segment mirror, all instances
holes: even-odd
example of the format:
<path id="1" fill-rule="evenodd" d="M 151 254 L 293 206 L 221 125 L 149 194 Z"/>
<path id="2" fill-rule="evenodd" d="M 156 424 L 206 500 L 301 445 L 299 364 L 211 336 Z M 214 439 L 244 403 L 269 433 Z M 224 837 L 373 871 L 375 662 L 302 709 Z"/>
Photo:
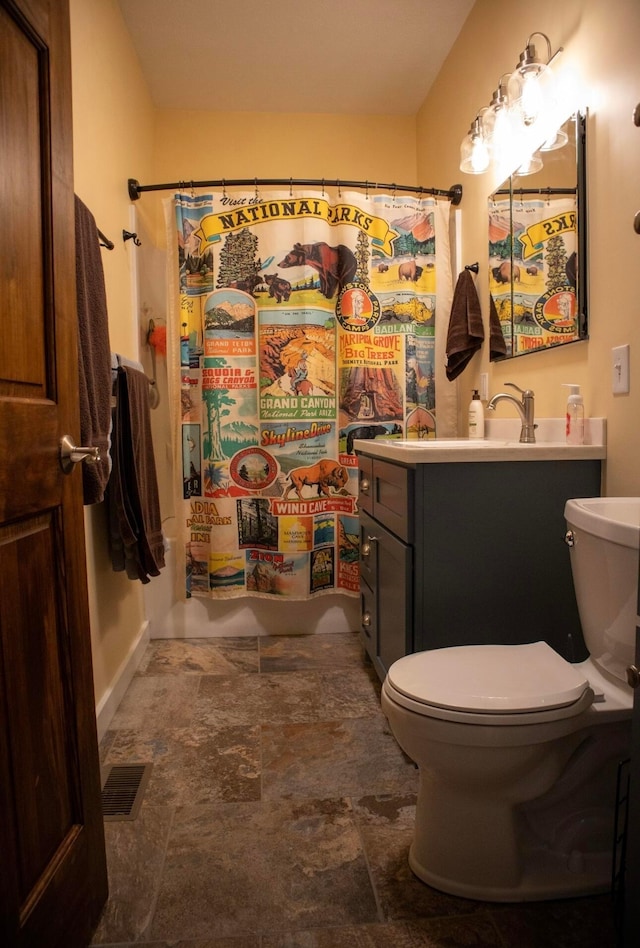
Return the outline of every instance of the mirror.
<path id="1" fill-rule="evenodd" d="M 587 301 L 586 224 L 585 115 L 576 112 L 560 129 L 552 150 L 541 150 L 533 155 L 533 161 L 541 164 L 540 169 L 527 174 L 515 174 L 489 198 L 489 286 L 505 340 L 508 359 L 540 350 L 582 340 L 588 338 Z"/>

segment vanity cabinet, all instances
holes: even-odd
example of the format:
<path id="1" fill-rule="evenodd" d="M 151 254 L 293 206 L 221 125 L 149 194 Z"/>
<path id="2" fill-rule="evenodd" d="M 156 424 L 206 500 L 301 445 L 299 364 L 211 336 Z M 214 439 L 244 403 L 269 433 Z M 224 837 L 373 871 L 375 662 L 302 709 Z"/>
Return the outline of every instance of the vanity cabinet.
<path id="1" fill-rule="evenodd" d="M 599 459 L 571 460 L 454 462 L 409 464 L 376 457 L 374 448 L 358 452 L 359 476 L 362 641 L 381 679 L 393 661 L 410 652 L 456 645 L 479 644 L 517 644 L 545 640 L 569 661 L 579 661 L 587 657 L 580 626 L 565 535 L 564 505 L 568 498 L 600 495 L 601 463 Z"/>

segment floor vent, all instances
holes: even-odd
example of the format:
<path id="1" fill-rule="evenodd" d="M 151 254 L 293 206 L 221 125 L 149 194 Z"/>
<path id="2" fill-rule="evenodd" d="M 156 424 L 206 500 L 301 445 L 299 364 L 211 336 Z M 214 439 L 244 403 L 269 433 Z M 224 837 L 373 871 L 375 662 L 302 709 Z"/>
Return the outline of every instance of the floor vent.
<path id="1" fill-rule="evenodd" d="M 151 772 L 152 764 L 112 765 L 102 768 L 101 774 L 102 780 L 102 812 L 104 820 L 111 821 L 118 821 L 135 820 L 137 816 Z"/>

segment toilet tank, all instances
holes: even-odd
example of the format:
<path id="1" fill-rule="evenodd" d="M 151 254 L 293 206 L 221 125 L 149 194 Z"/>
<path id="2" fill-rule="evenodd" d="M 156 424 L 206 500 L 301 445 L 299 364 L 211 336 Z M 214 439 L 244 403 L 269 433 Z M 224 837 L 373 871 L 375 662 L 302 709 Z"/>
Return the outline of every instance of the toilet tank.
<path id="1" fill-rule="evenodd" d="M 593 661 L 606 672 L 626 682 L 626 668 L 635 661 L 635 636 L 638 584 L 638 565 L 640 541 L 640 498 L 594 497 L 567 500 L 565 509 L 572 573 L 579 614 L 586 646 Z"/>

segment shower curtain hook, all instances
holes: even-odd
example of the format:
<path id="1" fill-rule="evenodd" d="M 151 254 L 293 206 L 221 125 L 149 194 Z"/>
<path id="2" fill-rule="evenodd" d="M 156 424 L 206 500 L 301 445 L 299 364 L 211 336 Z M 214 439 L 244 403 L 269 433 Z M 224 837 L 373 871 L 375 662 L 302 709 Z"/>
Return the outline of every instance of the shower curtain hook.
<path id="1" fill-rule="evenodd" d="M 339 179 L 337 179 L 338 199 L 341 200 L 342 198 L 341 188 L 341 184 Z"/>
<path id="2" fill-rule="evenodd" d="M 325 180 L 323 176 L 322 181 L 322 195 L 324 198 L 325 194 Z"/>
<path id="3" fill-rule="evenodd" d="M 397 185 L 394 183 L 392 186 L 393 190 L 392 195 L 392 206 L 396 207 L 395 206 L 396 198 Z"/>
<path id="4" fill-rule="evenodd" d="M 254 179 L 255 191 L 255 201 L 258 202 L 259 200 L 258 184 L 258 180 L 256 176 Z"/>
<path id="5" fill-rule="evenodd" d="M 225 200 L 227 196 L 226 191 L 226 183 L 224 177 L 222 180 L 222 191 L 223 197 Z"/>
<path id="6" fill-rule="evenodd" d="M 292 197 L 293 191 L 292 177 L 290 177 L 290 197 Z"/>
<path id="7" fill-rule="evenodd" d="M 368 201 L 369 198 L 369 183 L 367 179 L 365 182 L 365 196 Z"/>
<path id="8" fill-rule="evenodd" d="M 191 181 L 191 197 L 192 199 L 195 198 L 195 194 L 193 178 Z"/>

